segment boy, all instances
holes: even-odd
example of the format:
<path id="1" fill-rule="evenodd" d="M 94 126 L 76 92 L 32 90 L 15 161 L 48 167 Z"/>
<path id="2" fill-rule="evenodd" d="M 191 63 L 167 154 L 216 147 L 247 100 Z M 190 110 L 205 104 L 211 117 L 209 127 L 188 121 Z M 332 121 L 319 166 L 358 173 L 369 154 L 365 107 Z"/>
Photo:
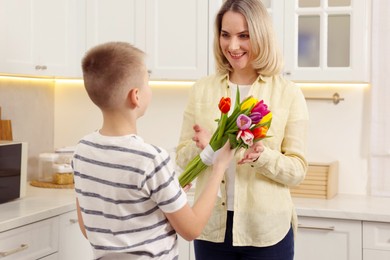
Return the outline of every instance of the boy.
<path id="1" fill-rule="evenodd" d="M 85 88 L 91 100 L 100 108 L 103 118 L 103 124 L 101 129 L 86 136 L 77 145 L 73 160 L 78 215 L 80 228 L 91 244 L 95 259 L 178 259 L 177 237 L 176 232 L 188 240 L 193 240 L 200 234 L 211 213 L 222 177 L 233 156 L 228 143 L 220 150 L 214 162 L 213 173 L 210 177 L 209 184 L 192 208 L 188 205 L 186 196 L 179 184 L 170 158 L 165 150 L 144 142 L 137 134 L 136 120 L 144 114 L 151 100 L 151 90 L 148 84 L 148 74 L 144 61 L 144 53 L 130 44 L 122 42 L 111 42 L 96 46 L 87 52 L 82 61 L 82 65 Z"/>

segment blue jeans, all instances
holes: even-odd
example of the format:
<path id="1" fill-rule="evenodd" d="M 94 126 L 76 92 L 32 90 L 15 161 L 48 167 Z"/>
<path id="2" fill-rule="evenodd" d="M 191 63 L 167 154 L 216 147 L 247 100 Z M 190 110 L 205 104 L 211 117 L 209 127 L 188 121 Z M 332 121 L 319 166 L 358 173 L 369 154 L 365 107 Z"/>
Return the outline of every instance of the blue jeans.
<path id="1" fill-rule="evenodd" d="M 274 245 L 265 247 L 241 246 L 232 246 L 232 239 L 233 212 L 228 210 L 225 238 L 224 243 L 217 243 L 201 240 L 195 240 L 194 243 L 195 255 L 197 260 L 293 260 L 294 256 L 294 240 L 292 227 L 285 237 L 281 241 Z"/>

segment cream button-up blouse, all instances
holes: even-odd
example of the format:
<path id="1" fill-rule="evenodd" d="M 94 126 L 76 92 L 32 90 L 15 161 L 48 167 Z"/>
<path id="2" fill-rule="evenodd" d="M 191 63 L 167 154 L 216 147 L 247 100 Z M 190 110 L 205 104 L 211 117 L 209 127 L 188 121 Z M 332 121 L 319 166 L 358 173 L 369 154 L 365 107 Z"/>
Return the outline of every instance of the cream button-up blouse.
<path id="1" fill-rule="evenodd" d="M 296 214 L 290 195 L 289 186 L 297 185 L 304 179 L 308 164 L 305 157 L 308 120 L 308 112 L 305 99 L 300 89 L 291 82 L 280 76 L 265 77 L 260 75 L 250 88 L 249 93 L 259 100 L 263 100 L 273 114 L 272 123 L 267 135 L 272 137 L 262 140 L 265 147 L 264 151 L 256 162 L 236 166 L 234 193 L 233 246 L 256 246 L 261 247 L 273 245 L 283 239 L 292 225 L 296 232 Z M 214 120 L 220 117 L 218 104 L 221 97 L 232 96 L 227 83 L 229 75 L 213 75 L 198 80 L 192 88 L 187 106 L 184 112 L 182 129 L 177 151 L 176 163 L 184 169 L 188 162 L 200 152 L 192 140 L 194 133 L 192 127 L 197 124 L 213 133 L 218 125 Z M 226 206 L 226 178 L 220 185 L 221 195 L 217 201 L 210 219 L 199 239 L 217 242 L 224 242 L 227 211 Z M 195 201 L 207 182 L 207 176 L 212 172 L 209 166 L 196 180 Z M 243 155 L 243 151 L 237 153 L 235 160 L 239 160 Z"/>

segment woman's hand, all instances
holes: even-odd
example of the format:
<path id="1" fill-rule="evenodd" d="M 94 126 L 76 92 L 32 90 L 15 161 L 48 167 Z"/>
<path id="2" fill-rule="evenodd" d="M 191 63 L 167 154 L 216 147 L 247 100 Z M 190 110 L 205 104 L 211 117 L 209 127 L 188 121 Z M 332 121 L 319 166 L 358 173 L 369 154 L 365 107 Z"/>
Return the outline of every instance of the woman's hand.
<path id="1" fill-rule="evenodd" d="M 243 158 L 237 163 L 239 164 L 250 163 L 255 161 L 260 157 L 262 152 L 264 151 L 264 147 L 261 141 L 255 143 L 245 151 Z"/>
<path id="2" fill-rule="evenodd" d="M 196 124 L 196 125 L 193 126 L 193 129 L 195 133 L 193 138 L 191 139 L 195 142 L 197 147 L 203 150 L 208 144 L 211 138 L 211 134 L 208 131 Z"/>

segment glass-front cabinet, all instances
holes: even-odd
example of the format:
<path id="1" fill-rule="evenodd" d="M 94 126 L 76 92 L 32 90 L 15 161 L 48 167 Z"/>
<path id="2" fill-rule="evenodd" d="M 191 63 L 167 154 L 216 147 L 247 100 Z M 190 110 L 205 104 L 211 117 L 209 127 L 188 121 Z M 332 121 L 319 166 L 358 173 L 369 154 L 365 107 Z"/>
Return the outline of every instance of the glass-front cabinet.
<path id="1" fill-rule="evenodd" d="M 297 0 L 295 1 L 285 1 L 284 37 L 285 75 L 293 80 L 314 81 L 343 82 L 369 82 L 369 42 L 370 36 L 369 31 L 369 0 Z"/>
<path id="2" fill-rule="evenodd" d="M 369 19 L 371 0 L 262 0 L 271 15 L 279 42 L 284 54 L 285 62 L 284 76 L 294 81 L 327 82 L 369 82 L 369 58 L 370 24 Z"/>

